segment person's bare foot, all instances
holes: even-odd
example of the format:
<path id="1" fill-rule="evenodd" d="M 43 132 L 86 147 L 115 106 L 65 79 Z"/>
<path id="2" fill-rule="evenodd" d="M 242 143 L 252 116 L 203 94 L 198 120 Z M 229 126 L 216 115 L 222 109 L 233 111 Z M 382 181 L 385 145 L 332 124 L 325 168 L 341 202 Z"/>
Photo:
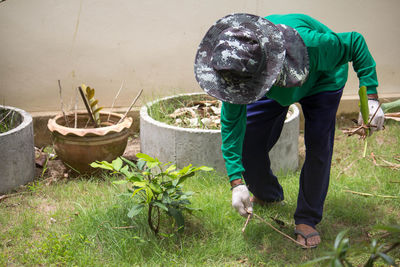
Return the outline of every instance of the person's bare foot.
<path id="1" fill-rule="evenodd" d="M 295 233 L 297 236 L 297 241 L 302 244 L 306 246 L 312 247 L 316 247 L 321 241 L 321 239 L 319 233 L 312 227 L 308 225 L 304 224 L 298 224 L 295 229 Z"/>

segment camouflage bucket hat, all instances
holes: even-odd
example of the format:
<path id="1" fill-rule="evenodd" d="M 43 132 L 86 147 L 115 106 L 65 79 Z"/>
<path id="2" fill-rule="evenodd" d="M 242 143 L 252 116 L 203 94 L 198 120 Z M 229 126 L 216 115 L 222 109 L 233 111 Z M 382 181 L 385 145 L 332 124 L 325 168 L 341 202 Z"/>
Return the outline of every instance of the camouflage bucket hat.
<path id="1" fill-rule="evenodd" d="M 208 31 L 200 44 L 196 55 L 194 68 L 196 79 L 203 90 L 210 95 L 225 102 L 237 104 L 246 104 L 254 102 L 264 96 L 275 83 L 281 71 L 286 54 L 285 39 L 281 30 L 274 24 L 268 20 L 258 16 L 240 13 L 229 15 L 217 21 Z"/>

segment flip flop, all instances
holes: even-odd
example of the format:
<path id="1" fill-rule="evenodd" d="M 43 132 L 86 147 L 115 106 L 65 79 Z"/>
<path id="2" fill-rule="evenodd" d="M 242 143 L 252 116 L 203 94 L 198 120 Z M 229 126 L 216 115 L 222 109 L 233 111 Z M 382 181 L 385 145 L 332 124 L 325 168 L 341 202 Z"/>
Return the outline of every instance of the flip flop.
<path id="1" fill-rule="evenodd" d="M 310 238 L 314 236 L 319 236 L 320 234 L 316 231 L 311 233 L 307 235 L 302 232 L 302 231 L 295 229 L 294 231 L 295 235 L 301 235 L 305 240 L 305 245 L 309 247 L 310 248 L 316 248 L 317 246 L 318 245 L 309 246 L 307 243 L 308 238 Z"/>

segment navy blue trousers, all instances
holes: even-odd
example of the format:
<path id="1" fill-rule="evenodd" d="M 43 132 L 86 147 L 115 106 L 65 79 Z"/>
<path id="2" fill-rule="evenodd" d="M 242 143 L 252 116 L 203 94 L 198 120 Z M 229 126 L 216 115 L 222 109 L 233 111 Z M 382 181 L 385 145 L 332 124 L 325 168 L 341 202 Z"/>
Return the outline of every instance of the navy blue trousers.
<path id="1" fill-rule="evenodd" d="M 299 101 L 303 111 L 305 122 L 304 136 L 306 151 L 305 161 L 301 171 L 297 204 L 297 208 L 294 215 L 295 224 L 306 224 L 314 227 L 322 220 L 323 208 L 328 189 L 335 130 L 336 115 L 343 89 L 335 91 L 324 92 L 304 98 Z M 262 200 L 269 202 L 284 200 L 284 196 L 282 188 L 270 167 L 271 163 L 268 153 L 276 143 L 281 133 L 288 109 L 275 101 L 265 97 L 256 102 L 247 105 L 247 124 L 242 156 L 243 163 L 245 170 L 243 176 L 252 194 Z"/>

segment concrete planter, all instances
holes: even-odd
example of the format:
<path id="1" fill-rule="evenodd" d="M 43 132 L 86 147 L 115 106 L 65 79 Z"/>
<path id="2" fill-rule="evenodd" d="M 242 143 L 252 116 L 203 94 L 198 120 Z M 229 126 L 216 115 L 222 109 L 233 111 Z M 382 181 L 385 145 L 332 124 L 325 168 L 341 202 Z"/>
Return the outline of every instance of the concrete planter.
<path id="1" fill-rule="evenodd" d="M 30 114 L 23 110 L 17 108 L 6 106 L 0 106 L 0 110 L 5 110 L 14 112 L 14 118 L 17 122 L 18 126 L 6 132 L 0 134 L 0 193 L 5 193 L 10 191 L 33 180 L 35 175 L 35 161 L 33 131 L 32 118 Z"/>
<path id="2" fill-rule="evenodd" d="M 220 172 L 226 173 L 224 160 L 221 151 L 221 141 L 220 130 L 206 130 L 176 127 L 157 121 L 150 117 L 148 113 L 149 108 L 160 101 L 166 101 L 183 96 L 199 95 L 203 93 L 194 93 L 190 94 L 177 95 L 160 99 L 149 103 L 142 107 L 140 111 L 140 131 L 141 151 L 157 158 L 164 162 L 173 162 L 180 168 L 190 164 L 197 166 L 202 165 L 210 166 Z M 290 106 L 291 116 L 286 119 L 281 136 L 277 143 L 270 153 L 272 167 L 274 171 L 282 170 L 283 171 L 295 170 L 298 166 L 298 147 L 299 125 L 299 109 L 294 105 Z"/>
<path id="3" fill-rule="evenodd" d="M 130 134 L 129 129 L 132 123 L 132 118 L 126 117 L 122 122 L 117 123 L 123 115 L 115 113 L 111 113 L 110 119 L 111 123 L 107 126 L 96 128 L 83 128 L 88 120 L 88 116 L 86 112 L 78 113 L 77 119 L 78 123 L 77 128 L 66 127 L 63 115 L 59 115 L 48 121 L 48 128 L 51 132 L 54 148 L 57 155 L 66 166 L 82 174 L 87 174 L 98 170 L 91 167 L 89 164 L 95 161 L 111 161 L 122 155 L 127 145 L 127 141 Z M 109 113 L 101 112 L 100 116 L 102 121 L 106 121 Z M 74 121 L 74 114 L 68 115 L 68 121 Z"/>

